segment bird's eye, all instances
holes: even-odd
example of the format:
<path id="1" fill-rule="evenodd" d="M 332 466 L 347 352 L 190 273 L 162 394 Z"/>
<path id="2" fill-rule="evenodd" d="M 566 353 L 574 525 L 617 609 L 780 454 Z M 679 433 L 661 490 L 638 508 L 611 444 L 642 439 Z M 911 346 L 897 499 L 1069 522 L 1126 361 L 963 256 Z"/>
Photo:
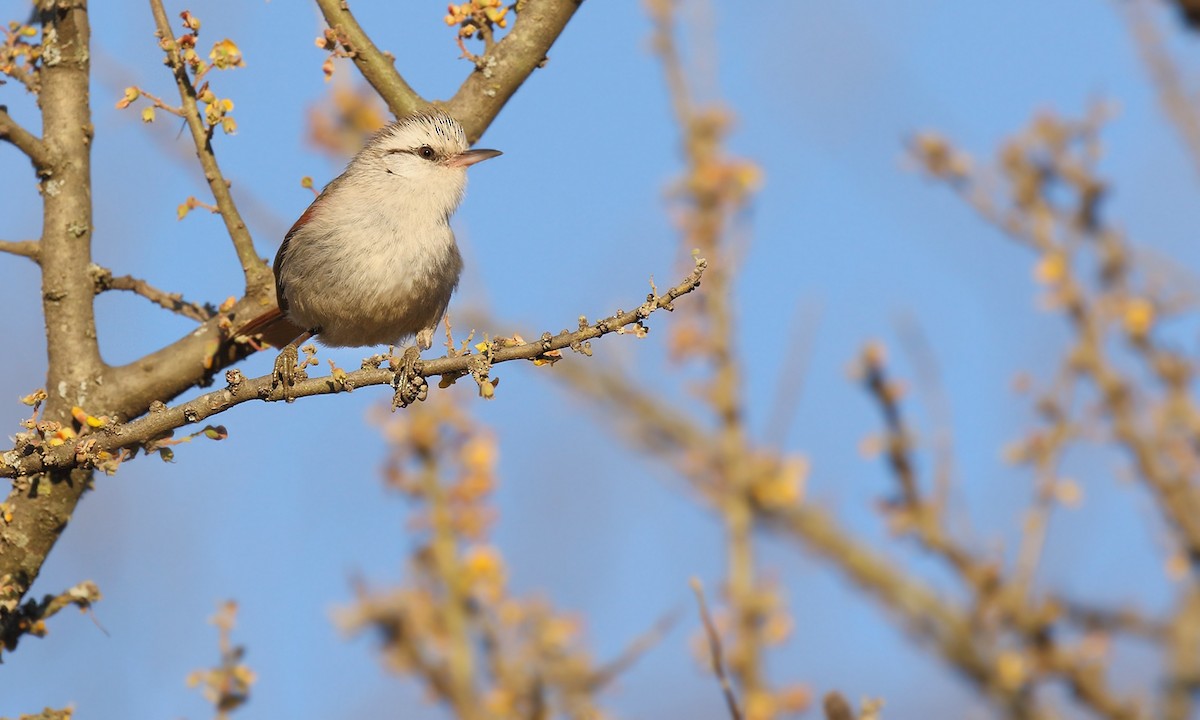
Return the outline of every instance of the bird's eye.
<path id="1" fill-rule="evenodd" d="M 417 150 L 417 154 L 422 158 L 427 160 L 431 160 L 435 158 L 436 154 L 434 150 L 428 145 L 424 145 Z"/>

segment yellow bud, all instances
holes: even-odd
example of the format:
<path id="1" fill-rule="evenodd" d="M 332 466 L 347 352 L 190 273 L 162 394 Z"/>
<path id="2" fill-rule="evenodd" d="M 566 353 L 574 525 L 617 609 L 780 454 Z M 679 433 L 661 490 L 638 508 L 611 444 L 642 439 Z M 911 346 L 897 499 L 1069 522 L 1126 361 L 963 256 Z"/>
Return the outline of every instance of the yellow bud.
<path id="1" fill-rule="evenodd" d="M 1136 338 L 1144 338 L 1152 328 L 1155 318 L 1155 310 L 1153 304 L 1145 298 L 1133 298 L 1124 305 L 1123 320 L 1126 331 Z"/>
<path id="2" fill-rule="evenodd" d="M 1065 257 L 1059 252 L 1050 252 L 1043 256 L 1035 267 L 1035 279 L 1045 284 L 1057 284 L 1065 278 L 1067 273 L 1067 265 Z"/>

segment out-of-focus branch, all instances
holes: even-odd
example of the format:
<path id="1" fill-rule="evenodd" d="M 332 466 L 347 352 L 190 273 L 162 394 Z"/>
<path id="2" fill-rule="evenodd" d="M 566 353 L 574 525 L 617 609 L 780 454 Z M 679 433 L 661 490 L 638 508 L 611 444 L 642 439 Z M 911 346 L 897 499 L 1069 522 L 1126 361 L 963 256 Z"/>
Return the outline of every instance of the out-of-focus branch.
<path id="1" fill-rule="evenodd" d="M 732 301 L 732 259 L 737 250 L 728 233 L 732 218 L 749 202 L 748 184 L 727 181 L 748 165 L 726 157 L 723 144 L 729 125 L 728 114 L 717 105 L 698 105 L 692 98 L 684 65 L 675 41 L 677 2 L 673 0 L 652 0 L 646 4 L 654 25 L 653 46 L 663 67 L 686 164 L 685 175 L 678 184 L 683 208 L 683 245 L 721 259 L 708 279 L 708 288 L 697 317 L 704 325 L 705 342 L 697 356 L 710 366 L 712 377 L 704 397 L 719 427 L 712 477 L 722 488 L 720 506 L 728 538 L 727 593 L 734 626 L 729 655 L 730 670 L 749 704 L 768 696 L 768 685 L 763 667 L 766 641 L 763 629 L 766 590 L 758 579 L 754 524 L 744 452 L 748 444 L 742 401 L 743 383 L 737 356 Z"/>
<path id="2" fill-rule="evenodd" d="M 334 32 L 364 77 L 384 100 L 396 117 L 404 117 L 428 104 L 404 79 L 395 67 L 393 57 L 380 51 L 361 27 L 350 10 L 346 0 L 315 0 L 328 25 Z"/>
<path id="3" fill-rule="evenodd" d="M 128 423 L 111 425 L 57 447 L 46 447 L 35 437 L 23 436 L 14 449 L 0 455 L 0 477 L 11 477 L 58 469 L 110 463 L 122 449 L 144 445 L 156 439 L 166 437 L 174 430 L 200 421 L 251 400 L 283 399 L 282 389 L 273 389 L 271 376 L 247 380 L 236 370 L 226 374 L 227 387 L 170 408 L 162 407 Z M 490 367 L 507 361 L 553 358 L 555 351 L 571 348 L 586 353 L 590 352 L 589 341 L 608 334 L 622 332 L 626 326 L 639 324 L 657 310 L 673 310 L 673 301 L 697 288 L 708 263 L 698 257 L 694 270 L 682 281 L 661 295 L 652 295 L 635 310 L 620 312 L 591 324 L 582 323 L 577 331 L 564 331 L 554 335 L 546 331 L 538 341 L 519 344 L 495 343 L 483 354 L 464 354 L 422 361 L 415 373 L 424 378 L 439 376 L 451 380 L 470 374 L 481 386 L 486 384 Z M 391 384 L 396 376 L 392 370 L 366 367 L 358 371 L 299 381 L 290 389 L 289 396 L 300 397 L 337 393 L 373 385 Z"/>
<path id="4" fill-rule="evenodd" d="M 31 240 L 19 241 L 10 241 L 0 240 L 0 252 L 11 254 L 27 258 L 36 263 L 40 263 L 40 246 L 38 241 Z"/>
<path id="5" fill-rule="evenodd" d="M 204 322 L 216 316 L 216 311 L 213 307 L 187 301 L 178 293 L 169 293 L 154 287 L 145 281 L 128 275 L 114 276 L 110 269 L 94 266 L 95 291 L 97 294 L 110 290 L 119 290 L 132 292 L 166 309 L 199 322 Z"/>
<path id="6" fill-rule="evenodd" d="M 823 709 L 825 714 L 826 720 L 856 720 L 856 716 L 851 705 L 841 693 L 835 691 L 827 693 L 823 701 Z"/>
<path id="7" fill-rule="evenodd" d="M 1187 391 L 1188 366 L 1173 353 L 1162 350 L 1152 337 L 1156 316 L 1153 299 L 1130 287 L 1130 254 L 1116 230 L 1100 221 L 1098 206 L 1105 193 L 1105 184 L 1095 176 L 1092 166 L 1102 113 L 1081 122 L 1065 122 L 1049 116 L 1038 117 L 1027 131 L 1003 148 L 1000 163 L 1007 183 L 998 197 L 970 167 L 970 160 L 940 136 L 924 134 L 913 145 L 914 154 L 928 172 L 951 185 L 984 218 L 1018 242 L 1038 252 L 1037 277 L 1047 286 L 1053 306 L 1068 320 L 1076 341 L 1067 358 L 1072 376 L 1085 379 L 1097 390 L 1114 439 L 1130 454 L 1136 470 L 1194 566 L 1200 566 L 1200 491 L 1189 476 L 1197 470 L 1196 454 L 1170 451 L 1172 432 L 1160 432 L 1148 423 L 1143 409 L 1154 404 L 1115 360 L 1109 336 L 1118 330 L 1168 392 L 1161 404 L 1172 408 L 1171 418 L 1195 418 L 1200 414 Z M 1090 290 L 1071 263 L 1080 238 L 1090 238 L 1098 256 L 1098 293 Z M 1178 423 L 1194 448 L 1200 446 L 1196 423 Z M 1072 193 L 1074 202 L 1063 208 L 1052 194 L 1064 187 Z"/>
<path id="8" fill-rule="evenodd" d="M 471 599 L 461 558 L 457 532 L 448 495 L 442 483 L 438 460 L 433 443 L 422 443 L 419 452 L 420 490 L 429 510 L 431 570 L 440 580 L 445 590 L 440 607 L 446 635 L 445 662 L 445 695 L 458 720 L 474 720 L 480 717 L 480 700 L 475 693 L 474 682 L 476 660 L 469 628 Z"/>
<path id="9" fill-rule="evenodd" d="M 197 102 L 197 93 L 188 75 L 186 64 L 182 60 L 162 0 L 150 0 L 160 44 L 166 54 L 167 64 L 173 73 L 181 100 L 184 117 L 193 139 L 198 159 L 234 247 L 245 277 L 247 295 L 273 283 L 270 270 L 262 261 L 254 247 L 252 238 L 239 212 L 227 181 L 221 171 L 211 144 L 212 133 L 205 123 Z"/>
<path id="10" fill-rule="evenodd" d="M 1151 16 L 1150 3 L 1145 0 L 1132 0 L 1124 5 L 1133 38 L 1155 88 L 1164 111 L 1185 144 L 1195 168 L 1200 171 L 1200 109 L 1181 78 L 1181 72 L 1171 55 Z M 1200 22 L 1200 0 L 1178 0 L 1180 7 L 1184 9 L 1190 22 Z"/>
<path id="11" fill-rule="evenodd" d="M 1184 24 L 1190 29 L 1194 31 L 1200 31 L 1200 0 L 1173 0 L 1177 6 Z"/>
<path id="12" fill-rule="evenodd" d="M 19 716 L 17 720 L 71 720 L 74 713 L 73 708 L 69 707 L 62 710 L 55 710 L 51 708 L 46 708 L 42 711 L 36 714 L 23 714 Z"/>
<path id="13" fill-rule="evenodd" d="M 993 608 L 1003 629 L 1013 632 L 1024 644 L 1031 657 L 1037 657 L 1046 670 L 1063 678 L 1079 700 L 1104 718 L 1135 718 L 1138 712 L 1133 704 L 1115 694 L 1103 676 L 1103 664 L 1084 661 L 1058 644 L 1052 631 L 1053 603 L 1040 604 L 1029 597 L 1028 551 L 1022 553 L 1014 577 L 1007 577 L 995 564 L 975 557 L 945 532 L 935 507 L 921 498 L 910 446 L 911 433 L 903 421 L 897 385 L 887 379 L 881 347 L 871 346 L 863 354 L 862 364 L 865 384 L 882 411 L 887 426 L 885 452 L 890 467 L 903 489 L 903 498 L 892 504 L 892 509 L 902 513 L 896 524 L 914 535 L 924 548 L 945 559 L 963 579 L 973 595 L 972 602 L 976 608 Z M 1063 439 L 1057 436 L 1038 459 L 1040 465 L 1057 457 Z M 1044 527 L 1033 527 L 1035 548 L 1039 548 Z M 1064 419 L 1055 424 L 1060 434 L 1069 432 Z"/>
<path id="14" fill-rule="evenodd" d="M 918 638 L 930 644 L 947 663 L 970 679 L 982 692 L 1015 718 L 1046 718 L 1022 683 L 1014 684 L 1002 669 L 993 635 L 981 631 L 973 615 L 944 600 L 933 591 L 839 528 L 825 510 L 801 504 L 755 504 L 755 516 L 767 527 L 797 540 L 807 549 L 823 557 L 884 605 Z M 609 370 L 583 372 L 565 365 L 556 376 L 615 416 L 615 424 L 633 442 L 666 459 L 692 477 L 695 468 L 715 462 L 719 439 L 674 409 L 656 400 L 651 392 Z M 1101 717 L 1128 720 L 1138 717 L 1134 705 L 1114 695 L 1094 666 L 1066 651 L 1045 642 L 1038 647 L 1038 656 L 1051 674 L 1062 678 L 1081 701 Z M 1013 619 L 1013 626 L 1032 643 L 1047 628 L 1041 606 L 1021 605 L 1004 609 Z M 752 487 L 778 473 L 783 459 L 771 457 L 770 451 L 746 448 L 743 455 L 750 470 Z M 720 490 L 692 480 L 692 485 L 710 505 L 720 508 Z M 972 562 L 972 570 L 983 566 Z"/>
<path id="15" fill-rule="evenodd" d="M 194 671 L 187 676 L 187 684 L 191 687 L 198 687 L 216 711 L 216 720 L 227 720 L 231 713 L 249 700 L 251 687 L 256 680 L 256 674 L 243 663 L 245 648 L 232 642 L 232 631 L 236 623 L 237 603 L 231 600 L 222 603 L 217 613 L 209 621 L 218 628 L 220 659 L 218 665 L 212 668 Z"/>
<path id="16" fill-rule="evenodd" d="M 719 633 L 708 609 L 702 585 L 697 578 L 692 578 L 691 585 L 696 598 L 707 641 L 710 658 L 711 669 L 719 681 L 730 716 L 735 720 L 740 720 L 743 716 L 735 693 L 726 672 L 722 646 Z"/>
<path id="17" fill-rule="evenodd" d="M 0 139 L 10 143 L 26 155 L 30 160 L 38 174 L 44 174 L 49 168 L 51 164 L 50 154 L 43 141 L 21 126 L 9 115 L 5 106 L 0 105 Z"/>

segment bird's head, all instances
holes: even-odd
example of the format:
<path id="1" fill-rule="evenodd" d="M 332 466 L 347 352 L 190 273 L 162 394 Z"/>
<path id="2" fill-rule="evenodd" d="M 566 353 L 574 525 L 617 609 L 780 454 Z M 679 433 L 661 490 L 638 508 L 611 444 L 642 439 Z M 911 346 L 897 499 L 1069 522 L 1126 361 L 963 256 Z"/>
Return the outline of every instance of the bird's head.
<path id="1" fill-rule="evenodd" d="M 434 205 L 437 210 L 448 217 L 458 206 L 466 185 L 466 169 L 473 164 L 500 155 L 500 151 L 487 149 L 470 149 L 463 128 L 459 122 L 445 113 L 433 111 L 415 114 L 401 119 L 383 128 L 369 141 L 350 164 L 356 180 L 368 180 L 386 191 L 404 193 L 416 201 L 424 200 Z"/>

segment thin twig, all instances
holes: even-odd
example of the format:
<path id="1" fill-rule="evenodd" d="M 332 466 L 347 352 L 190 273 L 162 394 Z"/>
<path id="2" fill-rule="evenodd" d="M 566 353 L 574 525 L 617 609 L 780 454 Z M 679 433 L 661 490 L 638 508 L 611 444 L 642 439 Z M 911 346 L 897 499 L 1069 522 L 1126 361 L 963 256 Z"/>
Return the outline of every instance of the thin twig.
<path id="1" fill-rule="evenodd" d="M 351 12 L 345 0 L 315 0 L 329 27 L 336 33 L 339 42 L 343 45 L 364 77 L 388 105 L 394 116 L 398 118 L 411 114 L 428 104 L 405 80 L 395 67 L 394 59 L 379 50 L 359 24 Z"/>
<path id="2" fill-rule="evenodd" d="M 1149 3 L 1144 0 L 1136 0 L 1122 4 L 1126 10 L 1128 23 L 1138 51 L 1156 90 L 1163 109 L 1187 148 L 1194 166 L 1200 171 L 1200 114 L 1181 77 L 1181 72 L 1168 50 L 1150 14 Z"/>
<path id="3" fill-rule="evenodd" d="M 135 293 L 166 309 L 199 322 L 205 322 L 216 315 L 216 308 L 184 300 L 180 294 L 167 292 L 154 287 L 147 282 L 129 275 L 113 276 L 111 270 L 95 265 L 93 270 L 94 284 L 94 292 L 98 294 L 110 290 L 121 290 Z"/>
<path id="4" fill-rule="evenodd" d="M 283 388 L 273 388 L 271 375 L 247 380 L 237 370 L 227 373 L 228 386 L 170 408 L 163 407 L 128 423 L 113 425 L 54 448 L 26 443 L 0 456 L 0 477 L 27 475 L 51 469 L 84 466 L 111 458 L 120 450 L 142 445 L 156 438 L 160 438 L 183 426 L 196 423 L 250 400 L 284 400 Z M 490 365 L 516 360 L 532 360 L 548 357 L 548 353 L 569 348 L 587 352 L 586 344 L 593 339 L 620 331 L 627 326 L 641 321 L 657 310 L 671 310 L 673 301 L 698 287 L 708 262 L 698 257 L 694 269 L 685 279 L 661 296 L 653 296 L 633 310 L 615 314 L 572 332 L 546 333 L 537 341 L 488 349 L 486 354 L 449 356 L 421 362 L 415 374 L 425 378 L 443 376 L 452 378 L 478 372 L 481 360 Z M 289 389 L 288 395 L 294 398 L 337 393 L 367 386 L 391 384 L 396 374 L 390 370 L 368 367 L 338 378 L 322 377 L 301 380 Z"/>
<path id="5" fill-rule="evenodd" d="M 40 245 L 38 241 L 31 240 L 19 241 L 8 241 L 0 240 L 0 252 L 11 254 L 27 258 L 36 263 L 40 263 Z"/>
<path id="6" fill-rule="evenodd" d="M 42 141 L 15 121 L 7 112 L 7 107 L 0 105 L 0 140 L 8 141 L 28 157 L 39 175 L 48 170 L 51 163 L 50 153 Z"/>
<path id="7" fill-rule="evenodd" d="M 162 0 L 150 0 L 159 38 L 166 54 L 168 67 L 172 70 L 180 96 L 185 118 L 193 139 L 198 158 L 240 262 L 245 277 L 247 294 L 272 283 L 270 270 L 262 261 L 254 247 L 252 238 L 237 208 L 228 183 L 222 173 L 211 145 L 211 134 L 198 107 L 196 91 L 187 73 L 187 69 L 180 56 Z"/>
<path id="8" fill-rule="evenodd" d="M 44 621 L 71 605 L 87 610 L 96 602 L 103 599 L 99 589 L 93 581 L 85 581 L 68 589 L 56 596 L 47 594 L 41 601 L 30 599 L 9 613 L 0 617 L 0 650 L 14 651 L 22 635 L 44 636 L 47 632 Z"/>
<path id="9" fill-rule="evenodd" d="M 598 692 L 614 680 L 663 639 L 677 623 L 683 614 L 677 609 L 660 618 L 655 624 L 631 643 L 615 658 L 596 670 L 588 679 L 587 688 L 592 693 Z"/>
<path id="10" fill-rule="evenodd" d="M 741 720 L 742 716 L 738 701 L 727 674 L 724 666 L 723 653 L 719 634 L 708 609 L 702 584 L 698 578 L 692 578 L 690 583 L 697 600 L 699 610 L 707 637 L 712 669 L 719 681 L 731 717 L 735 720 Z"/>

